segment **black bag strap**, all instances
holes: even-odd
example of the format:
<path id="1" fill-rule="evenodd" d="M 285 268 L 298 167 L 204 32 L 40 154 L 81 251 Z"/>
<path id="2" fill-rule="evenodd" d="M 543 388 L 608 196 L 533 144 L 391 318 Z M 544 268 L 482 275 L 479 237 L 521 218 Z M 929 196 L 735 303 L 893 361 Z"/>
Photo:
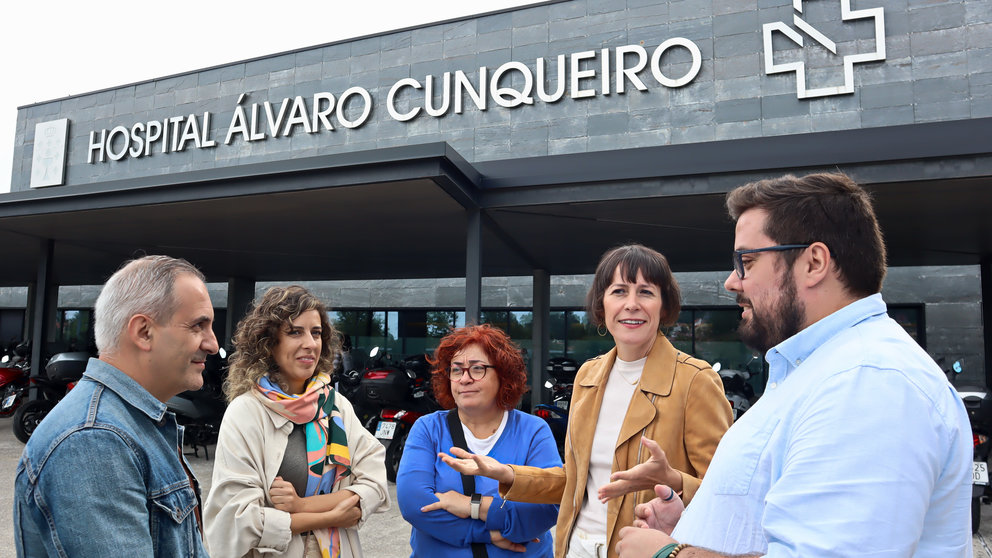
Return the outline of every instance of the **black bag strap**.
<path id="1" fill-rule="evenodd" d="M 468 451 L 467 445 L 461 423 L 457 413 L 457 408 L 454 408 L 449 411 L 447 418 L 447 424 L 454 446 L 464 450 Z M 470 496 L 475 493 L 475 480 L 474 476 L 470 475 L 461 474 L 464 494 Z M 481 543 L 471 543 L 473 558 L 488 558 L 488 554 L 485 545 Z"/>

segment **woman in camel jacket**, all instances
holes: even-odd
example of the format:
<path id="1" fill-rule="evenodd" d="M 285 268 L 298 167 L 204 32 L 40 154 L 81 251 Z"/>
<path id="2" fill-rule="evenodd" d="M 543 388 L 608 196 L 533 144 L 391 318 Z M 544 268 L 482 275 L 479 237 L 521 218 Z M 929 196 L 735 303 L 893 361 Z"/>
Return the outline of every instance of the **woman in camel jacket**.
<path id="1" fill-rule="evenodd" d="M 670 465 L 681 477 L 683 501 L 687 504 L 695 493 L 724 432 L 729 428 L 732 418 L 720 378 L 707 363 L 676 350 L 663 334 L 659 334 L 644 366 L 653 373 L 644 375 L 623 420 L 617 442 L 613 472 L 626 470 L 649 459 L 652 454 L 640 443 L 643 436 L 658 443 Z M 585 496 L 592 442 L 597 423 L 581 418 L 598 416 L 607 375 L 613 366 L 617 354 L 614 350 L 586 362 L 577 374 L 570 406 L 564 468 L 544 469 L 513 465 L 514 479 L 503 495 L 506 500 L 528 502 L 560 501 L 555 548 L 565 549 Z M 633 524 L 633 508 L 656 497 L 653 488 L 648 488 L 609 499 L 607 516 L 608 556 L 615 556 L 614 548 L 620 528 Z"/>
<path id="2" fill-rule="evenodd" d="M 560 503 L 555 536 L 555 558 L 613 558 L 620 528 L 633 524 L 634 507 L 655 497 L 654 484 L 666 484 L 688 504 L 697 489 L 720 440 L 733 418 L 720 378 L 707 363 L 676 350 L 659 329 L 675 322 L 680 310 L 680 292 L 664 255 L 640 245 L 627 245 L 608 251 L 600 262 L 586 303 L 593 322 L 610 331 L 617 346 L 607 354 L 586 362 L 578 372 L 573 388 L 563 468 L 541 468 L 501 464 L 493 460 L 452 449 L 458 459 L 446 455 L 443 459 L 460 472 L 487 476 L 500 481 L 500 492 L 505 499 L 533 503 Z"/>

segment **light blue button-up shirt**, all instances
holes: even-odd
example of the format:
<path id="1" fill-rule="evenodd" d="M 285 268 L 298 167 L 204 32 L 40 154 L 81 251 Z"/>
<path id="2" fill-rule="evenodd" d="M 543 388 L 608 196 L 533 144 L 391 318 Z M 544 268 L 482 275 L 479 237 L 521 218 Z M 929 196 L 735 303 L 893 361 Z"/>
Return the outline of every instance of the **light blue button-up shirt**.
<path id="1" fill-rule="evenodd" d="M 768 387 L 759 401 L 725 434 L 698 491 L 672 535 L 678 541 L 730 554 L 760 553 L 771 557 L 971 557 L 970 506 L 972 475 L 972 434 L 964 406 L 938 366 L 888 314 L 879 294 L 855 302 L 821 320 L 771 349 L 766 356 L 770 371 Z"/>

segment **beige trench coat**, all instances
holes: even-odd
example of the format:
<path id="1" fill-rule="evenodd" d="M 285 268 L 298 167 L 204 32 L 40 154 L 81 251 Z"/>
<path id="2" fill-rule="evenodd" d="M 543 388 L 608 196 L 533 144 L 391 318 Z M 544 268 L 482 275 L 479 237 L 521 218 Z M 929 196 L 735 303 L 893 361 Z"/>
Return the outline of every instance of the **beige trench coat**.
<path id="1" fill-rule="evenodd" d="M 265 408 L 252 392 L 237 397 L 229 406 L 224 416 L 216 449 L 211 488 L 205 503 L 204 516 L 205 538 L 211 558 L 276 557 L 300 558 L 304 556 L 305 537 L 291 534 L 290 514 L 273 507 L 268 491 L 280 467 L 293 424 L 283 417 Z M 346 398 L 337 393 L 335 403 L 341 412 L 352 461 L 352 475 L 338 481 L 334 490 L 347 489 L 359 495 L 363 518 L 357 527 L 340 530 L 343 558 L 359 558 L 363 557 L 357 530 L 370 514 L 388 509 L 389 501 L 384 461 L 384 447 L 361 424 Z"/>

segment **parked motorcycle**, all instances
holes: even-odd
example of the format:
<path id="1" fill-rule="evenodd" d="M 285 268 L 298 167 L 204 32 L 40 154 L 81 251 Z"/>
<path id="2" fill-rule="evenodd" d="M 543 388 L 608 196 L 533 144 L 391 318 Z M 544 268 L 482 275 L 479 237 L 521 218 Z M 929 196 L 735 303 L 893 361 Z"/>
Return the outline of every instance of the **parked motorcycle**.
<path id="1" fill-rule="evenodd" d="M 378 406 L 379 411 L 367 426 L 386 447 L 386 464 L 387 480 L 394 482 L 410 428 L 419 417 L 439 409 L 432 395 L 430 380 L 430 367 L 425 355 L 419 353 L 396 364 L 373 361 L 373 367 L 363 374 L 361 388 L 364 399 L 368 404 Z"/>
<path id="2" fill-rule="evenodd" d="M 546 370 L 552 379 L 547 381 L 544 387 L 550 391 L 551 397 L 551 404 L 540 404 L 535 407 L 534 414 L 547 422 L 556 441 L 560 457 L 564 460 L 564 445 L 568 424 L 569 409 L 574 379 L 579 367 L 578 363 L 572 359 L 564 357 L 555 357 L 550 359 L 546 366 Z"/>
<path id="3" fill-rule="evenodd" d="M 973 434 L 973 467 L 972 514 L 972 532 L 977 534 L 981 517 L 981 504 L 992 502 L 992 488 L 989 481 L 989 457 L 992 450 L 992 398 L 985 387 L 973 385 L 958 385 L 957 378 L 963 371 L 962 361 L 955 361 L 949 370 L 945 371 L 966 407 Z"/>
<path id="4" fill-rule="evenodd" d="M 728 369 L 723 368 L 720 362 L 715 362 L 712 367 L 719 375 L 722 381 L 726 396 L 732 407 L 733 417 L 735 421 L 741 417 L 750 407 L 755 394 L 753 387 L 747 382 L 751 375 L 748 370 Z"/>
<path id="5" fill-rule="evenodd" d="M 208 446 L 216 443 L 221 422 L 226 409 L 226 401 L 222 392 L 223 379 L 226 368 L 226 356 L 221 348 L 221 354 L 208 355 L 204 372 L 204 383 L 200 389 L 183 392 L 166 401 L 167 409 L 174 413 L 178 424 L 184 428 L 183 444 L 191 447 L 195 456 L 199 457 L 199 449 L 203 447 L 205 459 L 209 459 Z"/>
<path id="6" fill-rule="evenodd" d="M 36 396 L 21 404 L 14 414 L 12 420 L 14 434 L 22 443 L 26 443 L 38 425 L 56 405 L 75 385 L 85 370 L 90 354 L 86 352 L 65 352 L 54 355 L 46 365 L 42 376 L 28 378 L 31 384 L 28 389 L 36 391 Z"/>
<path id="7" fill-rule="evenodd" d="M 28 358 L 30 351 L 30 341 L 25 341 L 16 345 L 10 354 L 5 354 L 0 360 L 0 406 L 0 419 L 12 416 L 23 402 L 26 396 L 29 385 L 30 365 Z"/>

